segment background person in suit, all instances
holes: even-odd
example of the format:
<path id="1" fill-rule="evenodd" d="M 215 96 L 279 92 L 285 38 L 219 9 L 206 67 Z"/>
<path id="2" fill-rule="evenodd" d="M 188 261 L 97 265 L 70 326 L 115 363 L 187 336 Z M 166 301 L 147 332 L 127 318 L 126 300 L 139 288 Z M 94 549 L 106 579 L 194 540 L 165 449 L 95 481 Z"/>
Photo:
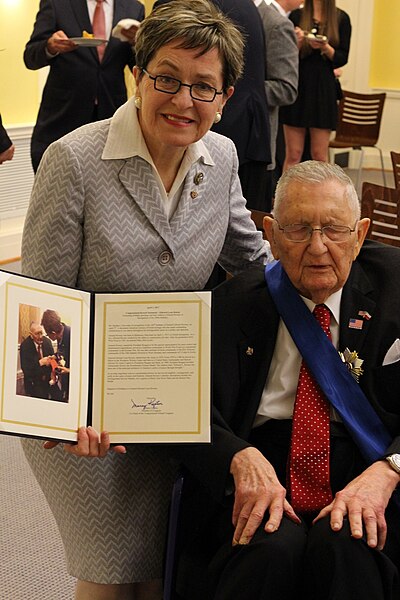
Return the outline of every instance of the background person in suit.
<path id="1" fill-rule="evenodd" d="M 92 32 L 92 22 L 97 0 L 41 0 L 33 31 L 24 51 L 24 61 L 27 68 L 35 70 L 47 66 L 51 68 L 44 88 L 36 124 L 32 135 L 31 146 L 32 165 L 36 173 L 42 155 L 50 143 L 78 127 L 90 122 L 111 117 L 117 108 L 126 101 L 127 95 L 124 74 L 125 65 L 132 69 L 134 62 L 134 52 L 132 47 L 134 43 L 135 29 L 124 31 L 130 42 L 122 42 L 114 37 L 110 37 L 111 30 L 121 19 L 128 18 L 142 20 L 144 16 L 144 6 L 137 0 L 104 0 L 103 7 L 105 13 L 106 37 L 108 41 L 101 62 L 96 48 L 79 47 L 68 38 L 81 37 L 83 31 Z"/>
<path id="2" fill-rule="evenodd" d="M 265 200 L 267 193 L 268 175 L 266 171 L 267 165 L 271 163 L 270 143 L 270 128 L 268 114 L 268 106 L 264 88 L 265 72 L 265 52 L 264 33 L 261 21 L 252 0 L 212 0 L 217 7 L 237 24 L 245 36 L 244 67 L 242 75 L 235 85 L 235 92 L 225 110 L 222 119 L 213 125 L 212 130 L 228 137 L 234 142 L 239 158 L 239 176 L 243 193 L 249 209 L 266 210 Z M 172 0 L 156 0 L 154 7 L 170 2 Z"/>
<path id="3" fill-rule="evenodd" d="M 0 117 L 0 164 L 8 160 L 12 160 L 14 153 L 15 149 L 13 144 L 7 133 L 7 132 L 2 124 L 1 114 Z"/>
<path id="4" fill-rule="evenodd" d="M 267 98 L 270 123 L 270 138 L 271 164 L 267 166 L 268 178 L 268 183 L 265 202 L 261 205 L 252 207 L 268 213 L 271 209 L 273 194 L 273 174 L 276 164 L 276 141 L 278 130 L 279 107 L 292 104 L 297 96 L 298 72 L 298 52 L 297 41 L 293 25 L 286 16 L 279 9 L 280 5 L 276 2 L 269 5 L 263 0 L 253 0 L 258 8 L 262 20 L 265 37 L 265 54 L 266 58 L 265 65 L 265 90 Z M 291 5 L 296 9 L 300 4 L 299 0 L 291 0 Z"/>
<path id="5" fill-rule="evenodd" d="M 69 398 L 69 385 L 70 363 L 70 344 L 71 328 L 61 321 L 59 314 L 55 310 L 48 309 L 43 312 L 41 323 L 48 337 L 53 341 L 57 341 L 57 353 L 63 357 L 65 364 L 58 367 L 60 378 L 61 387 L 60 390 L 60 400 L 67 402 Z"/>
<path id="6" fill-rule="evenodd" d="M 209 130 L 226 105 L 243 65 L 243 38 L 235 26 L 207 0 L 179 0 L 159 8 L 143 21 L 137 35 L 135 77 L 137 86 L 136 95 L 118 110 L 111 119 L 87 125 L 54 142 L 45 153 L 35 181 L 23 235 L 22 254 L 22 273 L 67 285 L 95 291 L 198 290 L 204 287 L 217 259 L 225 269 L 236 274 L 257 261 L 266 262 L 270 248 L 255 227 L 246 209 L 237 174 L 238 163 L 234 142 Z M 108 437 L 90 429 L 79 432 L 79 443 L 44 452 L 41 444 L 31 439 L 23 442 L 24 450 L 56 518 L 66 550 L 69 572 L 78 578 L 77 599 L 140 598 L 161 598 L 160 585 L 171 483 L 175 473 L 162 448 L 139 444 L 128 448 L 124 457 L 112 452 L 101 461 L 90 460 L 87 456 L 104 456 L 109 446 Z M 53 255 L 48 259 L 49 244 Z"/>
<path id="7" fill-rule="evenodd" d="M 49 382 L 51 375 L 51 368 L 49 365 L 49 358 L 54 354 L 54 350 L 50 340 L 43 336 L 43 328 L 39 322 L 32 322 L 30 325 L 30 335 L 20 344 L 20 356 L 21 366 L 24 376 L 24 384 L 25 394 L 34 397 L 39 398 L 48 399 L 50 389 Z"/>
<path id="8" fill-rule="evenodd" d="M 370 221 L 360 218 L 358 198 L 351 180 L 336 166 L 309 160 L 285 172 L 277 186 L 273 219 L 265 219 L 265 230 L 275 257 L 279 260 L 293 287 L 293 295 L 307 313 L 323 302 L 330 309 L 332 342 L 336 349 L 356 351 L 363 364 L 358 384 L 388 431 L 388 443 L 381 457 L 370 466 L 347 430 L 347 426 L 331 407 L 330 436 L 330 484 L 333 497 L 308 510 L 298 509 L 286 478 L 289 449 L 295 442 L 292 436 L 292 418 L 301 362 L 301 356 L 267 286 L 263 268 L 255 268 L 234 278 L 214 291 L 213 340 L 213 390 L 215 421 L 212 446 L 185 449 L 182 460 L 190 470 L 186 478 L 187 496 L 184 505 L 182 529 L 184 544 L 178 576 L 178 590 L 184 599 L 234 599 L 240 589 L 240 600 L 365 600 L 394 600 L 399 597 L 398 569 L 400 565 L 399 511 L 391 499 L 400 477 L 383 456 L 400 452 L 400 315 L 398 308 L 400 293 L 400 249 L 368 241 L 362 246 Z M 316 431 L 314 422 L 309 420 L 308 437 Z M 331 365 L 325 363 L 323 372 L 328 373 Z M 373 445 L 373 438 L 367 437 L 368 447 Z"/>

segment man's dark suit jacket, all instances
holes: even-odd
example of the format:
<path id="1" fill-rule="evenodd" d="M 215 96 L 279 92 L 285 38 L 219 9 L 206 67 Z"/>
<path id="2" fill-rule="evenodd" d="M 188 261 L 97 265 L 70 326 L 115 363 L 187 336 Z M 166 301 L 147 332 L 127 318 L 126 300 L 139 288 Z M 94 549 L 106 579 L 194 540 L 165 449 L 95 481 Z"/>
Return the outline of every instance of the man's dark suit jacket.
<path id="1" fill-rule="evenodd" d="M 224 135 L 233 141 L 238 152 L 240 166 L 251 161 L 257 161 L 269 164 L 271 162 L 269 114 L 264 82 L 265 78 L 265 49 L 263 25 L 258 10 L 254 4 L 253 0 L 212 0 L 220 10 L 234 21 L 245 35 L 245 60 L 243 76 L 236 84 L 234 93 L 224 108 L 221 122 L 213 126 L 212 130 Z M 154 8 L 171 1 L 169 0 L 158 0 L 154 4 Z"/>
<path id="2" fill-rule="evenodd" d="M 183 579 L 189 570 L 188 581 L 195 580 L 193 557 L 211 546 L 215 528 L 212 520 L 227 501 L 226 491 L 233 486 L 228 472 L 233 454 L 250 445 L 249 438 L 274 351 L 279 322 L 279 317 L 264 280 L 264 269 L 260 267 L 244 273 L 217 288 L 213 295 L 213 393 L 214 411 L 213 444 L 201 447 L 186 447 L 180 459 L 190 470 L 186 479 L 188 497 L 183 506 L 184 532 L 190 531 L 195 540 L 187 544 L 194 550 L 190 557 L 182 555 Z M 341 304 L 339 351 L 347 347 L 364 360 L 360 386 L 394 439 L 387 453 L 400 452 L 400 361 L 383 367 L 384 356 L 400 334 L 400 249 L 367 240 L 358 258 L 353 264 L 349 278 L 343 289 Z M 361 309 L 371 314 L 371 320 L 364 320 L 362 330 L 352 329 L 348 326 L 350 318 L 357 318 Z"/>
<path id="3" fill-rule="evenodd" d="M 62 30 L 69 37 L 81 37 L 83 30 L 92 31 L 86 0 L 41 0 L 33 32 L 24 52 L 24 61 L 27 68 L 36 70 L 49 65 L 50 70 L 44 90 L 37 120 L 32 137 L 32 154 L 38 151 L 42 153 L 50 143 L 77 128 L 92 121 L 97 98 L 97 119 L 105 119 L 111 117 L 117 108 L 125 102 L 127 98 L 124 76 L 124 69 L 127 64 L 131 69 L 134 64 L 134 53 L 130 45 L 111 37 L 106 47 L 103 62 L 99 62 L 96 48 L 80 47 L 71 52 L 58 55 L 49 59 L 46 53 L 46 42 L 55 31 Z M 144 19 L 144 6 L 137 0 L 114 0 L 113 27 L 120 19 L 129 18 L 140 20 Z"/>
<path id="4" fill-rule="evenodd" d="M 39 362 L 37 350 L 34 341 L 29 335 L 20 345 L 20 356 L 21 366 L 24 376 L 24 382 L 25 394 L 34 397 L 47 399 L 49 394 L 49 382 L 51 374 L 51 367 L 43 367 L 39 366 Z M 52 344 L 49 338 L 43 337 L 42 353 L 44 357 L 54 355 L 54 350 Z"/>
<path id="5" fill-rule="evenodd" d="M 0 114 L 0 153 L 1 153 L 7 150 L 12 144 L 12 142 L 2 124 L 2 119 Z"/>

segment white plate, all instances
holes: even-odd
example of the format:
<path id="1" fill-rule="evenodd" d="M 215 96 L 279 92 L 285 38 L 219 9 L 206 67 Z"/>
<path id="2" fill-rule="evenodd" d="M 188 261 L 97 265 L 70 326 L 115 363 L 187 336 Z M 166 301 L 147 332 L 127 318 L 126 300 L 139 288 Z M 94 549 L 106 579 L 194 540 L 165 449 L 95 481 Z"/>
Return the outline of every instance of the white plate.
<path id="1" fill-rule="evenodd" d="M 94 47 L 98 46 L 102 44 L 107 43 L 108 40 L 97 38 L 96 38 L 74 37 L 69 39 L 79 46 Z"/>

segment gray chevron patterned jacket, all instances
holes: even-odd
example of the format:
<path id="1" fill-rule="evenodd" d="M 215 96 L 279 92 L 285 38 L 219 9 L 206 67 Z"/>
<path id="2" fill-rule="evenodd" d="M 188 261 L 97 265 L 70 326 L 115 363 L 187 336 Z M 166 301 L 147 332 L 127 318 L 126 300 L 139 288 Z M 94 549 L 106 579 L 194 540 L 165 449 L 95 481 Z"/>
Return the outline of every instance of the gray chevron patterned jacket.
<path id="1" fill-rule="evenodd" d="M 169 221 L 163 209 L 159 185 L 153 167 L 141 157 L 108 158 L 119 152 L 105 152 L 111 124 L 114 141 L 127 135 L 125 119 L 134 110 L 131 100 L 127 102 L 113 118 L 83 126 L 52 144 L 44 156 L 36 178 L 24 230 L 22 248 L 22 269 L 25 274 L 58 283 L 96 291 L 194 290 L 203 288 L 217 260 L 227 272 L 239 273 L 255 261 L 266 262 L 269 256 L 269 247 L 255 227 L 246 208 L 237 174 L 238 162 L 234 144 L 226 138 L 213 132 L 206 133 L 202 141 L 209 157 L 200 157 L 189 169 L 184 182 L 178 207 Z"/>

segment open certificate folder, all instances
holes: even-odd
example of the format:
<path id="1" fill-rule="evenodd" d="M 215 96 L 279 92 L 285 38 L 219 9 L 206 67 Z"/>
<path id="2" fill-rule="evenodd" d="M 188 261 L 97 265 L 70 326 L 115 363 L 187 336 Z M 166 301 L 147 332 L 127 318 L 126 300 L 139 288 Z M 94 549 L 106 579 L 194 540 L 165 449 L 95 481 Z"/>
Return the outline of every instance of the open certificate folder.
<path id="1" fill-rule="evenodd" d="M 0 271 L 0 432 L 49 439 L 76 441 L 78 427 L 90 424 L 98 431 L 109 431 L 111 443 L 153 443 L 210 442 L 211 292 L 126 293 L 104 294 L 86 292 Z M 45 331 L 41 324 L 44 313 L 57 316 L 62 331 L 57 340 L 55 332 Z"/>

